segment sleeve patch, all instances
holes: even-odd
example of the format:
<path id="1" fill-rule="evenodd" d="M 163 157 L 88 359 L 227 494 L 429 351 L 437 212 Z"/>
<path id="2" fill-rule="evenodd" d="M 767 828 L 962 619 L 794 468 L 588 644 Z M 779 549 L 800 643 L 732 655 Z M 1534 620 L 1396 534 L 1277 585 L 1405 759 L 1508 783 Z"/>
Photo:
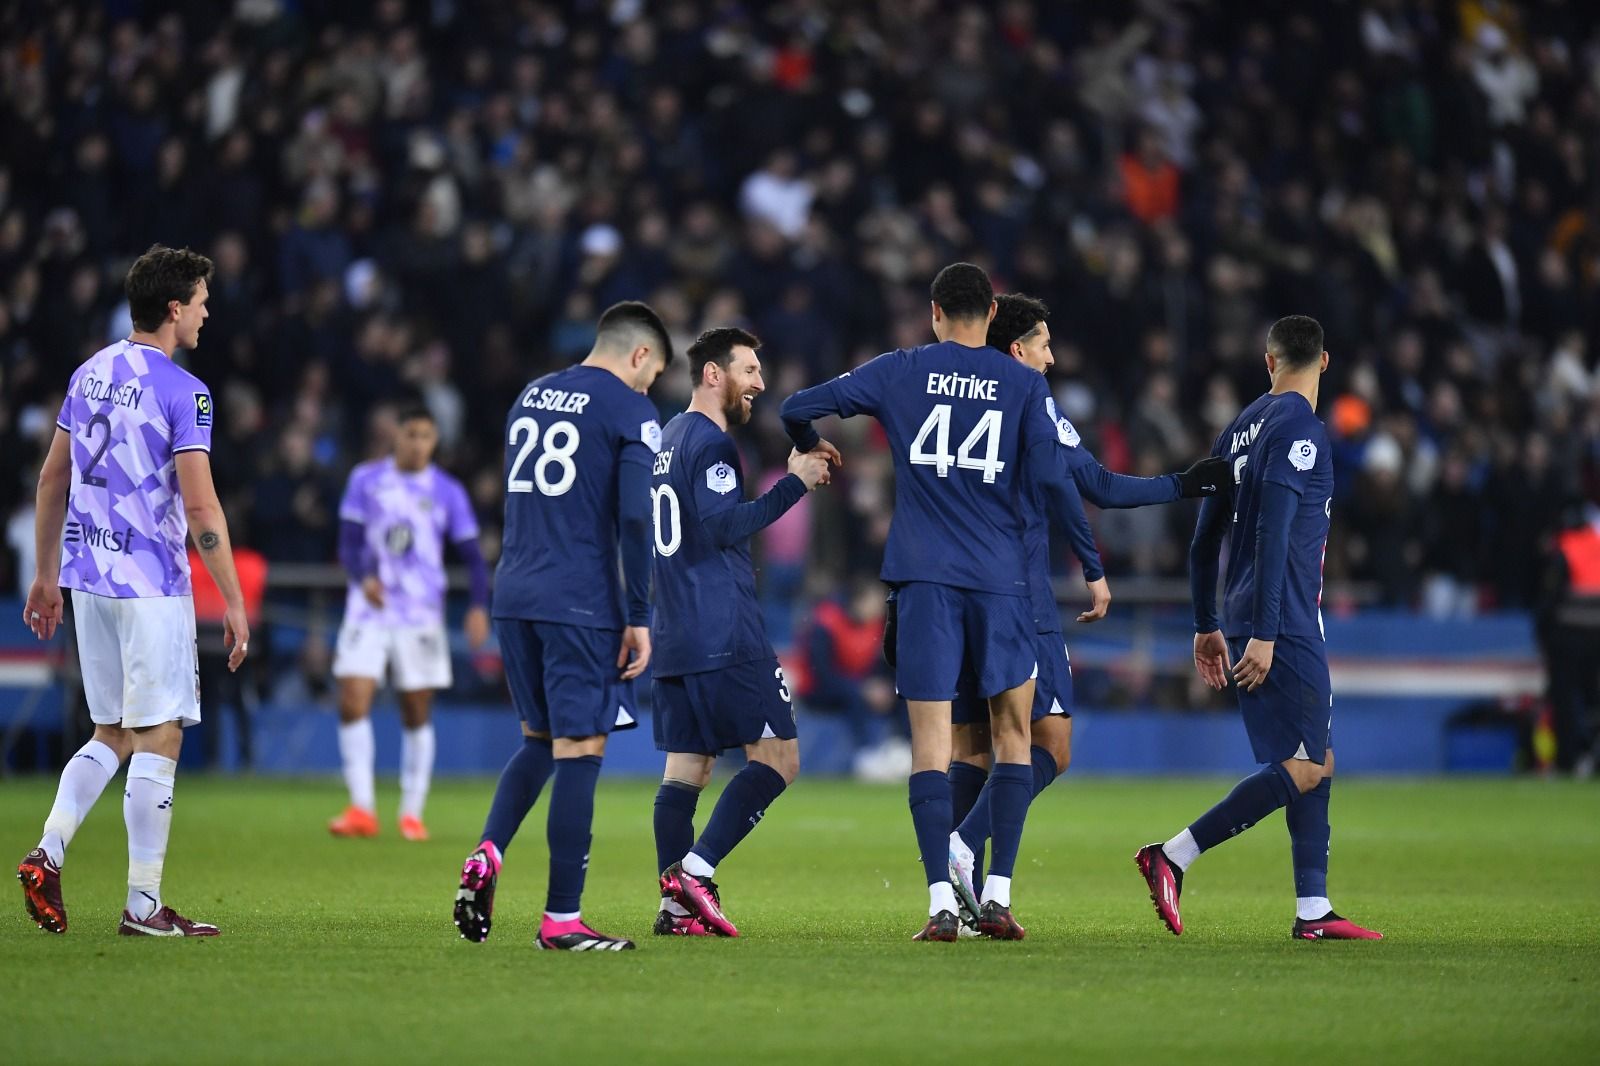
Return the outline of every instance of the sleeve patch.
<path id="1" fill-rule="evenodd" d="M 1316 445 L 1310 439 L 1304 439 L 1292 443 L 1287 459 L 1296 470 L 1303 471 L 1310 470 L 1315 463 L 1317 455 Z"/>
<path id="2" fill-rule="evenodd" d="M 640 430 L 640 439 L 650 448 L 653 453 L 659 453 L 662 440 L 662 431 L 659 423 L 655 418 L 641 423 Z"/>
<path id="3" fill-rule="evenodd" d="M 725 494 L 732 491 L 737 485 L 737 475 L 731 466 L 724 462 L 718 462 L 706 470 L 706 484 L 709 489 L 720 494 Z"/>
<path id="4" fill-rule="evenodd" d="M 213 423 L 213 408 L 211 395 L 204 392 L 195 392 L 194 396 L 195 412 L 195 425 L 200 428 L 210 428 Z"/>
<path id="5" fill-rule="evenodd" d="M 1056 426 L 1058 439 L 1061 444 L 1070 447 L 1077 447 L 1081 441 L 1081 437 L 1069 419 L 1059 413 L 1057 406 L 1052 396 L 1046 396 L 1046 407 L 1047 413 Z"/>

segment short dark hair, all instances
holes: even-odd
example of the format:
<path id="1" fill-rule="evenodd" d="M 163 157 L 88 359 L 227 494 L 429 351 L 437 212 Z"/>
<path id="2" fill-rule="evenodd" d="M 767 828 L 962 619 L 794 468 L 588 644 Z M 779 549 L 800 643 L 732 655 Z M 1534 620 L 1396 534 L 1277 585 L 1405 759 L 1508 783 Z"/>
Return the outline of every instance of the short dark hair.
<path id="1" fill-rule="evenodd" d="M 930 287 L 931 298 L 950 319 L 967 320 L 986 317 L 994 299 L 993 288 L 985 271 L 976 265 L 965 262 L 958 262 L 942 268 Z"/>
<path id="2" fill-rule="evenodd" d="M 629 300 L 613 304 L 601 314 L 597 327 L 597 346 L 626 347 L 631 351 L 647 335 L 650 345 L 662 353 L 665 365 L 670 365 L 673 358 L 673 350 L 668 331 L 655 311 L 644 302 Z"/>
<path id="3" fill-rule="evenodd" d="M 703 378 L 704 365 L 714 363 L 725 372 L 731 363 L 734 347 L 747 346 L 754 350 L 760 350 L 761 342 L 755 335 L 739 327 L 723 326 L 709 329 L 700 334 L 687 351 L 693 383 L 698 386 Z"/>
<path id="4" fill-rule="evenodd" d="M 1280 319 L 1272 325 L 1267 336 L 1268 350 L 1286 362 L 1290 369 L 1302 369 L 1317 363 L 1324 349 L 1324 334 L 1320 323 L 1311 317 L 1302 315 L 1292 315 Z"/>
<path id="5" fill-rule="evenodd" d="M 129 302 L 130 316 L 136 329 L 142 332 L 155 332 L 166 321 L 169 303 L 174 300 L 186 305 L 193 297 L 199 282 L 211 278 L 214 266 L 210 259 L 188 249 L 174 249 L 155 243 L 133 263 L 125 279 L 125 291 Z"/>
<path id="6" fill-rule="evenodd" d="M 1049 316 L 1049 309 L 1043 301 L 1020 293 L 998 295 L 995 299 L 998 311 L 990 323 L 986 339 L 989 346 L 1007 353 L 1012 343 L 1032 336 Z"/>
<path id="7" fill-rule="evenodd" d="M 417 420 L 423 420 L 433 423 L 437 423 L 430 409 L 423 405 L 414 403 L 402 407 L 397 413 L 397 423 L 402 426 L 409 422 Z"/>

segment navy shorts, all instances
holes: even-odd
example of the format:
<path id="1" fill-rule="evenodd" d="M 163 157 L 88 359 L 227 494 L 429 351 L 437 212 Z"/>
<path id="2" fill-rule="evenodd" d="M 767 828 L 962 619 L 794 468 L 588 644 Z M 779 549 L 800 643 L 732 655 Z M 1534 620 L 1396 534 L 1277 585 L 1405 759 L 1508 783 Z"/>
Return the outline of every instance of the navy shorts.
<path id="1" fill-rule="evenodd" d="M 1054 715 L 1070 717 L 1073 699 L 1072 677 L 1069 655 L 1061 632 L 1036 634 L 1037 677 L 1031 719 L 1035 721 Z M 961 692 L 952 703 L 952 724 L 989 723 L 988 701 L 977 697 L 970 677 L 964 677 L 960 686 Z"/>
<path id="2" fill-rule="evenodd" d="M 514 707 L 530 730 L 557 738 L 578 738 L 601 735 L 637 726 L 632 682 L 620 680 L 616 659 L 621 643 L 621 631 L 526 620 L 495 618 L 495 628 Z"/>
<path id="3" fill-rule="evenodd" d="M 900 695 L 909 700 L 936 701 L 956 699 L 964 667 L 971 672 L 975 695 L 984 699 L 1020 685 L 1035 674 L 1035 624 L 1028 597 L 990 593 L 925 582 L 904 583 L 897 591 L 896 685 Z"/>
<path id="4" fill-rule="evenodd" d="M 670 677 L 656 677 L 653 682 L 653 724 L 656 749 L 670 753 L 712 755 L 769 738 L 792 740 L 798 738 L 791 693 L 777 658 L 763 658 L 717 670 Z"/>
<path id="5" fill-rule="evenodd" d="M 1331 744 L 1331 684 L 1324 642 L 1313 638 L 1281 636 L 1275 641 L 1273 662 L 1264 682 L 1253 693 L 1236 686 L 1240 708 L 1256 761 L 1263 763 L 1280 763 L 1293 758 L 1307 758 L 1314 763 L 1324 764 L 1326 750 Z M 1238 662 L 1248 643 L 1248 638 L 1228 638 L 1231 661 Z"/>

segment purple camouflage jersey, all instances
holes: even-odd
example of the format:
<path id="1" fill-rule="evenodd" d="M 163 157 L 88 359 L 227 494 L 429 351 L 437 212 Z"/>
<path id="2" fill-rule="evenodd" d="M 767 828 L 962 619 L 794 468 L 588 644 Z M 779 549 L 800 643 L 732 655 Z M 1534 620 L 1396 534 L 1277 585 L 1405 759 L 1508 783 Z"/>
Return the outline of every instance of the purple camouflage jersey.
<path id="1" fill-rule="evenodd" d="M 191 596 L 190 573 L 186 549 L 187 519 L 180 495 L 175 453 L 211 449 L 213 404 L 207 387 L 155 347 L 123 340 L 102 349 L 80 366 L 71 379 L 56 425 L 71 436 L 72 476 L 63 535 L 62 587 L 112 598 Z"/>
<path id="2" fill-rule="evenodd" d="M 363 525 L 367 573 L 377 573 L 384 591 L 385 607 L 373 607 L 362 593 L 359 580 L 349 582 L 345 624 L 438 625 L 442 623 L 446 580 L 443 557 L 446 540 L 453 543 L 476 539 L 480 532 L 463 484 L 432 465 L 412 474 L 399 470 L 392 457 L 361 464 L 352 469 L 339 510 L 341 520 Z"/>

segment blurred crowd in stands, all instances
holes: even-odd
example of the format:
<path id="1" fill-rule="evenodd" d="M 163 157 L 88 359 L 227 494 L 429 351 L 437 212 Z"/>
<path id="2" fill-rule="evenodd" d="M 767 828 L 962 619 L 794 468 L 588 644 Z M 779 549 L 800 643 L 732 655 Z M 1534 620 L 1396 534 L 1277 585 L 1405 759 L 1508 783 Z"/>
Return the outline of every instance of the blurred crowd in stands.
<path id="1" fill-rule="evenodd" d="M 778 477 L 787 448 L 775 415 L 782 396 L 888 349 L 928 342 L 927 284 L 941 265 L 964 257 L 1051 306 L 1057 401 L 1107 467 L 1143 475 L 1186 467 L 1264 385 L 1264 329 L 1287 312 L 1320 317 L 1332 356 L 1320 410 L 1336 441 L 1338 488 L 1326 568 L 1330 582 L 1363 581 L 1376 602 L 1450 615 L 1535 604 L 1545 545 L 1600 488 L 1600 12 L 1585 0 L 1335 0 L 1296 2 L 844 0 L 421 0 L 22 1 L 0 12 L 0 509 L 7 518 L 6 587 L 31 576 L 32 478 L 75 363 L 129 328 L 119 284 L 130 259 L 153 242 L 196 247 L 217 261 L 201 349 L 184 357 L 218 397 L 214 465 L 236 537 L 276 563 L 334 560 L 337 498 L 350 465 L 385 449 L 397 403 L 419 397 L 439 420 L 442 462 L 468 483 L 495 558 L 505 409 L 524 380 L 585 355 L 598 311 L 622 297 L 650 300 L 684 345 L 705 325 L 742 323 L 762 336 L 769 389 L 745 438 L 747 468 Z M 759 551 L 775 606 L 841 594 L 875 572 L 893 498 L 883 444 L 864 420 L 844 430 L 845 473 L 764 535 Z M 1180 505 L 1095 517 L 1110 578 L 1182 576 L 1193 511 Z M 688 402 L 681 360 L 654 395 L 666 417 Z"/>

